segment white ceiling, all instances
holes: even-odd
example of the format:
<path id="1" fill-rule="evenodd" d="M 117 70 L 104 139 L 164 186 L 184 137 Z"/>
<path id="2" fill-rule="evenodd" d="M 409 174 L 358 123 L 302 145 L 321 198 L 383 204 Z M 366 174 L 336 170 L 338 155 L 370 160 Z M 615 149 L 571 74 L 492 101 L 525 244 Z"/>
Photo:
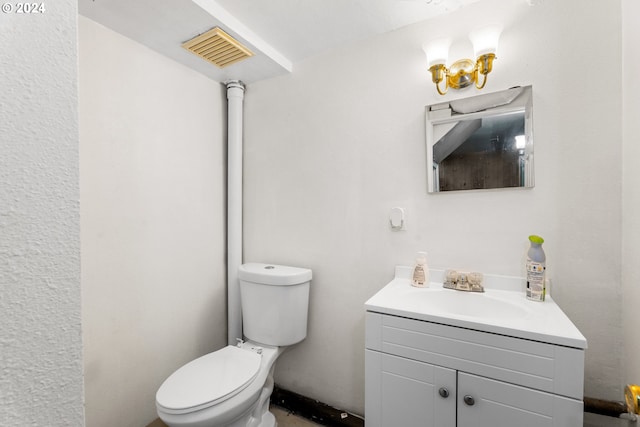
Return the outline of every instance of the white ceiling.
<path id="1" fill-rule="evenodd" d="M 79 0 L 80 14 L 183 64 L 219 82 L 235 79 L 250 83 L 293 71 L 295 63 L 341 45 L 395 30 L 404 26 L 450 12 L 480 0 Z M 256 56 L 221 69 L 203 60 L 182 48 L 180 44 L 218 25 L 255 52 Z"/>

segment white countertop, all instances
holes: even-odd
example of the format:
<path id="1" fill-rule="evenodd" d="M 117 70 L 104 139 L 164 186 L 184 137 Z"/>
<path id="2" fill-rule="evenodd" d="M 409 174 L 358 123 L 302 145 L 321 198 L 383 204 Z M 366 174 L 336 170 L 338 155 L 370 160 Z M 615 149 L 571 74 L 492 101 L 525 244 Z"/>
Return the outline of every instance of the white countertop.
<path id="1" fill-rule="evenodd" d="M 548 294 L 544 302 L 531 301 L 526 298 L 522 285 L 523 279 L 510 277 L 485 275 L 484 293 L 472 293 L 442 288 L 442 271 L 432 271 L 430 286 L 425 288 L 412 287 L 410 281 L 411 269 L 407 267 L 397 267 L 395 278 L 366 302 L 365 306 L 367 311 L 393 315 L 526 339 L 582 349 L 588 348 L 586 339 Z"/>

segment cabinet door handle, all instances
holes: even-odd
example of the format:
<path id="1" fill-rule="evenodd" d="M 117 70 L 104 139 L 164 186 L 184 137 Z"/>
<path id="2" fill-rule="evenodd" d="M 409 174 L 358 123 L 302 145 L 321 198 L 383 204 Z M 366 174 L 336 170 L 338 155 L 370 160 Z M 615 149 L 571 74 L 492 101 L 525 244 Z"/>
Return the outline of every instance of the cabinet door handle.
<path id="1" fill-rule="evenodd" d="M 449 396 L 449 392 L 447 388 L 441 387 L 439 390 L 439 395 L 444 398 L 447 398 Z"/>
<path id="2" fill-rule="evenodd" d="M 475 403 L 475 401 L 473 397 L 469 395 L 465 395 L 463 398 L 464 402 L 469 406 L 473 406 Z"/>

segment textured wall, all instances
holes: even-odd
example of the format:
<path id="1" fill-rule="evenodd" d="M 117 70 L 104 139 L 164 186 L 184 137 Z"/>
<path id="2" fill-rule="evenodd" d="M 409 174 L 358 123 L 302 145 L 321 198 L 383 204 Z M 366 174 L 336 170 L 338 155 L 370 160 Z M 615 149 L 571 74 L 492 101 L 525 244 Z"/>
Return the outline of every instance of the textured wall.
<path id="1" fill-rule="evenodd" d="M 428 250 L 431 265 L 522 276 L 528 234 L 544 235 L 550 276 L 554 281 L 554 297 L 588 339 L 585 393 L 596 398 L 621 399 L 622 368 L 621 347 L 621 119 L 620 2 L 590 2 L 587 9 L 577 0 L 539 2 L 534 7 L 521 0 L 487 0 L 431 22 L 421 23 L 298 63 L 293 74 L 250 85 L 247 89 L 245 139 L 245 259 L 311 267 L 313 271 L 308 339 L 283 355 L 276 372 L 276 381 L 286 388 L 358 412 L 363 412 L 364 302 L 391 279 L 395 264 L 411 264 L 418 250 Z M 439 97 L 427 72 L 421 44 L 426 40 L 446 34 L 455 40 L 449 56 L 452 60 L 472 55 L 467 31 L 488 20 L 505 24 L 497 60 L 484 92 L 495 91 L 518 85 L 533 84 L 536 188 L 427 195 L 426 187 L 424 105 L 476 94 L 475 88 Z M 595 50 L 608 69 L 606 84 L 594 84 L 592 73 L 563 73 Z M 407 231 L 393 233 L 388 226 L 389 209 L 396 205 L 407 208 Z"/>
<path id="2" fill-rule="evenodd" d="M 76 0 L 59 0 L 46 3 L 46 13 L 35 15 L 3 13 L 0 17 L 0 49 L 3 55 L 0 70 L 0 325 L 0 425 L 8 427 L 39 426 L 83 426 L 82 349 L 81 345 L 78 138 L 76 22 L 77 4 Z"/>
<path id="3" fill-rule="evenodd" d="M 84 17 L 80 17 L 80 114 L 82 293 L 87 427 L 140 427 L 155 419 L 155 393 L 164 379 L 184 363 L 226 344 L 225 226 L 225 141 L 224 136 L 225 92 L 222 86 Z"/>

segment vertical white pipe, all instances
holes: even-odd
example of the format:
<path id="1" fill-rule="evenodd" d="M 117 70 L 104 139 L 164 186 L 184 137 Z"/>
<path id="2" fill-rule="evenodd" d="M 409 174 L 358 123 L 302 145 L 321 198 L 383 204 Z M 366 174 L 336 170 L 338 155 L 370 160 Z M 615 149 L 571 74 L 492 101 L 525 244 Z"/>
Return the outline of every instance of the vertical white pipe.
<path id="1" fill-rule="evenodd" d="M 227 305 L 228 317 L 228 342 L 230 346 L 236 344 L 236 339 L 242 338 L 242 319 L 238 273 L 238 269 L 242 262 L 242 191 L 243 161 L 243 101 L 245 88 L 241 80 L 226 81 L 228 105 L 228 157 L 227 172 L 228 176 L 227 191 L 227 289 L 228 301 Z"/>

